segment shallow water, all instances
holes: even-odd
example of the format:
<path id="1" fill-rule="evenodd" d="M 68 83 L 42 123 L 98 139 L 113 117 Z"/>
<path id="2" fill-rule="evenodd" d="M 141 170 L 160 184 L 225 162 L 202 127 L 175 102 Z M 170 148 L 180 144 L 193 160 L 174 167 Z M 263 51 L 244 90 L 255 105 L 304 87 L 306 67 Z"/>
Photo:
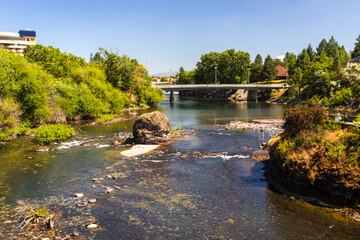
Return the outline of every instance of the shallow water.
<path id="1" fill-rule="evenodd" d="M 281 118 L 284 107 L 280 105 L 241 103 L 209 102 L 188 100 L 179 100 L 173 105 L 163 101 L 157 108 L 139 111 L 141 112 L 157 110 L 166 113 L 173 126 L 180 126 L 184 129 L 195 129 L 197 135 L 177 139 L 174 144 L 161 147 L 150 154 L 131 158 L 124 158 L 119 152 L 127 148 L 109 146 L 115 134 L 121 131 L 130 131 L 133 121 L 120 122 L 105 126 L 78 126 L 82 129 L 80 136 L 65 143 L 51 146 L 56 151 L 45 153 L 38 153 L 34 151 L 38 146 L 25 138 L 21 138 L 0 149 L 0 239 L 10 239 L 20 231 L 18 227 L 25 214 L 14 209 L 18 206 L 18 200 L 24 200 L 35 207 L 46 205 L 50 211 L 56 213 L 56 228 L 51 236 L 70 234 L 75 229 L 82 233 L 81 239 L 358 239 L 360 235 L 360 224 L 346 218 L 342 214 L 326 208 L 312 205 L 302 201 L 294 200 L 270 190 L 264 176 L 263 163 L 249 158 L 252 150 L 243 150 L 249 148 L 257 149 L 259 143 L 268 141 L 276 132 L 247 130 L 235 132 L 224 130 L 219 125 L 235 120 L 248 121 L 258 118 Z M 83 208 L 76 207 L 76 202 L 85 201 L 95 197 L 98 201 Z M 92 231 L 86 229 L 85 225 L 94 222 L 99 225 L 99 229 Z M 82 146 L 81 142 L 100 141 L 100 146 Z M 79 192 L 84 193 L 85 198 L 75 199 L 74 194 Z M 91 181 L 93 177 L 106 179 L 100 183 Z M 110 187 L 114 189 L 111 194 L 105 192 Z M 106 175 L 113 175 L 116 179 L 107 179 Z"/>

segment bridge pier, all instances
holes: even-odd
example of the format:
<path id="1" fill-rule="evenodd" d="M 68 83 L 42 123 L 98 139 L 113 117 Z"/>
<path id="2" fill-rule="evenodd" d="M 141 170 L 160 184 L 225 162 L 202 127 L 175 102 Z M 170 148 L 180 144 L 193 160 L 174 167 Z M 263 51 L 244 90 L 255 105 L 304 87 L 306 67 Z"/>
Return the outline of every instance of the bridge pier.
<path id="1" fill-rule="evenodd" d="M 170 100 L 169 98 L 170 102 L 171 103 L 175 103 L 174 92 L 172 91 L 170 91 Z"/>
<path id="2" fill-rule="evenodd" d="M 248 90 L 247 101 L 253 102 L 257 102 L 258 101 L 258 97 L 257 90 Z"/>

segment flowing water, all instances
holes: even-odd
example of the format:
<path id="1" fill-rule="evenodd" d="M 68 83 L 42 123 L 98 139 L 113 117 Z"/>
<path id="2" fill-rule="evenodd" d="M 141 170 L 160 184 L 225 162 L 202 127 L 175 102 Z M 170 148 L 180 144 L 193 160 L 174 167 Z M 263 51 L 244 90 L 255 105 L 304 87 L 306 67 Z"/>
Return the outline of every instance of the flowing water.
<path id="1" fill-rule="evenodd" d="M 196 129 L 196 135 L 177 139 L 174 144 L 163 146 L 149 154 L 138 157 L 126 158 L 119 153 L 126 147 L 119 146 L 113 147 L 109 145 L 118 132 L 131 130 L 133 120 L 126 121 L 100 126 L 78 126 L 81 130 L 78 137 L 65 143 L 51 146 L 55 151 L 44 153 L 34 152 L 38 145 L 32 143 L 25 137 L 0 148 L 0 239 L 18 239 L 19 227 L 25 213 L 15 207 L 28 205 L 34 208 L 44 206 L 56 216 L 53 236 L 64 236 L 76 229 L 82 234 L 78 239 L 360 239 L 360 224 L 331 209 L 312 205 L 303 201 L 291 199 L 270 189 L 264 177 L 264 164 L 250 158 L 251 148 L 256 150 L 261 142 L 267 142 L 276 132 L 248 130 L 238 131 L 229 131 L 222 129 L 221 125 L 234 120 L 249 121 L 253 119 L 274 118 L 281 118 L 285 106 L 256 103 L 234 103 L 179 100 L 173 105 L 164 101 L 158 107 L 139 112 L 158 110 L 166 114 L 174 127 L 179 125 L 183 129 Z M 93 198 L 97 199 L 96 203 L 83 207 L 77 207 L 76 203 L 87 201 Z M 87 230 L 84 225 L 95 223 L 99 226 L 96 230 Z M 93 141 L 101 142 L 99 146 L 85 146 L 81 143 Z M 80 199 L 74 197 L 74 193 L 84 193 L 84 197 Z M 100 182 L 92 182 L 91 178 L 106 178 Z M 112 193 L 105 193 L 109 186 L 113 189 Z M 105 177 L 111 174 L 115 179 Z"/>

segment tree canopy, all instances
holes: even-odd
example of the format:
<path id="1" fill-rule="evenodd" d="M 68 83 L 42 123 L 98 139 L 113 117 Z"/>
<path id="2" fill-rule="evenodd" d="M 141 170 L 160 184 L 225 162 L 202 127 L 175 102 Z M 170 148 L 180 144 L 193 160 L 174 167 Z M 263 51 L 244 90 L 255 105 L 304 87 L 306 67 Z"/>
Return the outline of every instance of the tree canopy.
<path id="1" fill-rule="evenodd" d="M 230 49 L 223 52 L 222 53 L 212 52 L 202 55 L 199 62 L 197 62 L 196 66 L 194 79 L 196 83 L 215 83 L 215 67 L 217 67 L 217 75 L 218 83 L 243 83 L 247 81 L 248 77 L 248 68 L 250 64 L 250 57 L 249 53 L 240 51 L 235 51 L 234 49 Z"/>
<path id="2" fill-rule="evenodd" d="M 357 42 L 356 41 L 354 49 L 351 55 L 352 58 L 356 58 L 356 57 L 360 56 L 360 35 L 359 35 L 356 40 Z"/>

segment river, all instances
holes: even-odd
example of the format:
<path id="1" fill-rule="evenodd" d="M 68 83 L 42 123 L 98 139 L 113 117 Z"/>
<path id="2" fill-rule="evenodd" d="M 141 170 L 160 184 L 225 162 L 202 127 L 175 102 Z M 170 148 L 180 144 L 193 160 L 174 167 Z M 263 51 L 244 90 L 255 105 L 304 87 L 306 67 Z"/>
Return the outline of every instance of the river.
<path id="1" fill-rule="evenodd" d="M 84 126 L 78 125 L 79 135 L 66 143 L 51 146 L 55 151 L 40 153 L 34 152 L 38 145 L 29 141 L 28 137 L 22 137 L 5 146 L 0 147 L 0 239 L 11 239 L 19 233 L 19 226 L 24 216 L 18 207 L 20 203 L 35 207 L 45 206 L 56 215 L 53 236 L 64 236 L 76 229 L 82 234 L 78 239 L 360 239 L 360 224 L 331 209 L 313 205 L 303 201 L 293 199 L 271 190 L 264 177 L 264 164 L 250 158 L 251 148 L 256 150 L 261 142 L 267 142 L 276 132 L 260 132 L 251 129 L 237 132 L 225 130 L 218 126 L 234 120 L 249 121 L 253 119 L 274 118 L 281 118 L 285 106 L 260 103 L 235 103 L 182 100 L 177 99 L 174 105 L 164 100 L 158 107 L 140 111 L 140 113 L 157 110 L 166 114 L 172 123 L 172 127 L 178 126 L 184 129 L 196 129 L 196 135 L 177 139 L 174 144 L 163 146 L 148 155 L 131 158 L 123 158 L 119 153 L 126 148 L 109 146 L 115 133 L 131 130 L 133 120 L 126 121 L 100 126 Z M 78 207 L 76 203 L 96 198 L 97 202 L 84 207 Z M 99 141 L 101 146 L 81 146 L 80 143 L 93 140 Z M 99 227 L 95 230 L 87 230 L 85 224 L 96 223 Z M 79 200 L 73 194 L 82 192 L 85 196 Z M 92 182 L 91 178 L 106 178 L 101 182 Z M 115 191 L 106 194 L 106 187 L 112 187 Z M 117 179 L 106 179 L 107 174 Z"/>

